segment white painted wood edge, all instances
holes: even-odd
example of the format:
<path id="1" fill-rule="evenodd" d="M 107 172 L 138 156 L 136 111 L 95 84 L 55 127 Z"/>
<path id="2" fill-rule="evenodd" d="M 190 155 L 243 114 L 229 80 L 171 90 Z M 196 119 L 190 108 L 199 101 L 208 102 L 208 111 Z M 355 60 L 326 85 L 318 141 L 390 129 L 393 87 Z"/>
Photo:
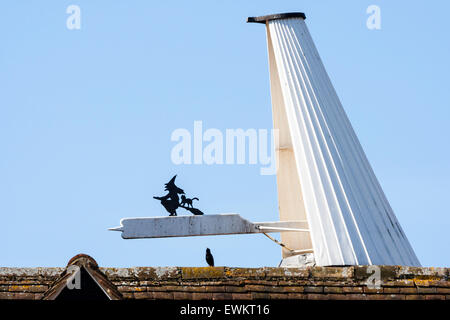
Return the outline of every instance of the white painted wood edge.
<path id="1" fill-rule="evenodd" d="M 122 238 L 127 239 L 150 238 L 180 237 L 218 235 L 281 232 L 305 232 L 306 221 L 287 221 L 263 222 L 253 223 L 243 218 L 239 214 L 231 213 L 219 214 L 197 216 L 179 216 L 171 217 L 167 216 L 161 217 L 145 217 L 125 218 L 121 219 L 120 226 L 108 229 L 122 232 Z"/>

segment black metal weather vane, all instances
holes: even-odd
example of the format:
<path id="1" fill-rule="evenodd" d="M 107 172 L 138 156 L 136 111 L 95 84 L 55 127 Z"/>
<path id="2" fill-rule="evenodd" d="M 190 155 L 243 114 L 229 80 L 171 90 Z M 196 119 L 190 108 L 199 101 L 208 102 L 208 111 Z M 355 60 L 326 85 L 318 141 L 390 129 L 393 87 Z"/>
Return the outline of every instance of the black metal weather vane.
<path id="1" fill-rule="evenodd" d="M 153 198 L 161 201 L 161 203 L 164 207 L 169 213 L 169 216 L 177 216 L 176 210 L 180 207 L 189 211 L 195 215 L 203 215 L 203 212 L 193 207 L 193 200 L 200 200 L 196 197 L 192 198 L 187 198 L 183 189 L 180 188 L 175 185 L 176 174 L 169 182 L 165 184 L 165 190 L 169 192 L 164 196 L 160 197 L 154 196 Z M 179 196 L 181 193 L 181 203 Z"/>

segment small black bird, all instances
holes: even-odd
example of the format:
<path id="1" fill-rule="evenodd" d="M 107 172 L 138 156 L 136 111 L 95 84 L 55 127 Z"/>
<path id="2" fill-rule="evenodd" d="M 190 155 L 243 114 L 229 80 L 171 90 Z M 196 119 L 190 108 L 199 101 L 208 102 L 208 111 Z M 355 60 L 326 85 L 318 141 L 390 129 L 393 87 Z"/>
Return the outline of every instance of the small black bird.
<path id="1" fill-rule="evenodd" d="M 214 267 L 214 259 L 209 248 L 207 248 L 206 251 L 206 262 L 207 262 L 209 266 Z"/>

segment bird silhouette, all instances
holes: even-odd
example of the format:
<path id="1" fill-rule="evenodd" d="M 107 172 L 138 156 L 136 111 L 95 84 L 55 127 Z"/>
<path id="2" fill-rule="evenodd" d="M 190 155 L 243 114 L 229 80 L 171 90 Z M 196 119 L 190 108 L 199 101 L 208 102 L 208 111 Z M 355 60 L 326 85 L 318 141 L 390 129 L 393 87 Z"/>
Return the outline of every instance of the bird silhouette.
<path id="1" fill-rule="evenodd" d="M 206 251 L 206 262 L 207 262 L 209 266 L 214 267 L 214 259 L 209 248 L 207 248 Z"/>

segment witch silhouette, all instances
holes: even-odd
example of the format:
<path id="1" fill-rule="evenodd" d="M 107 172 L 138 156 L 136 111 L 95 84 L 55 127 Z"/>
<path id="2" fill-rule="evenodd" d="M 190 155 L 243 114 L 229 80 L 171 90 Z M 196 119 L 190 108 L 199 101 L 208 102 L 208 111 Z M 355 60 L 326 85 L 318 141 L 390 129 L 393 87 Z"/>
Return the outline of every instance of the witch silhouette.
<path id="1" fill-rule="evenodd" d="M 184 191 L 176 186 L 175 184 L 176 174 L 169 182 L 165 184 L 165 190 L 168 191 L 168 194 L 162 197 L 158 197 L 154 196 L 153 198 L 161 201 L 161 203 L 164 207 L 170 214 L 170 216 L 175 216 L 177 215 L 176 210 L 179 206 L 179 194 L 184 194 Z"/>
<path id="2" fill-rule="evenodd" d="M 179 193 L 183 195 L 186 193 L 183 190 L 175 185 L 175 180 L 177 175 L 175 175 L 169 182 L 165 184 L 165 190 L 168 191 L 168 194 L 162 197 L 158 197 L 154 196 L 153 198 L 161 201 L 161 203 L 164 207 L 169 213 L 169 216 L 177 216 L 176 209 L 180 207 L 191 212 L 192 214 L 197 215 L 203 215 L 202 211 L 196 208 L 193 208 L 192 204 L 192 200 L 198 200 L 198 198 L 194 198 L 190 199 L 183 196 L 183 201 L 180 203 Z"/>

